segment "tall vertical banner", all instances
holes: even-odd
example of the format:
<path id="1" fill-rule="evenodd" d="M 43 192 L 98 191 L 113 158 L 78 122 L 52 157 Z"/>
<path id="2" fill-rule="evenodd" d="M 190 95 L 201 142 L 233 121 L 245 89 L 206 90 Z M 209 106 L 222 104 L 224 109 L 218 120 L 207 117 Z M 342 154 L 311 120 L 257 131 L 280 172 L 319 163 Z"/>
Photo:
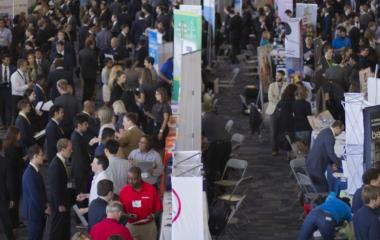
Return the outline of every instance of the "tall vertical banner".
<path id="1" fill-rule="evenodd" d="M 374 167 L 379 167 L 380 163 L 380 105 L 375 105 L 377 106 L 368 107 L 363 110 L 364 124 L 364 162 L 366 168 Z"/>
<path id="2" fill-rule="evenodd" d="M 212 30 L 212 33 L 214 36 L 215 32 L 215 0 L 204 0 L 203 3 L 203 16 L 208 23 Z"/>
<path id="3" fill-rule="evenodd" d="M 317 25 L 317 17 L 318 5 L 316 4 L 296 3 L 296 14 L 297 18 L 301 18 L 304 26 L 311 25 L 312 25 L 314 30 L 316 29 Z"/>
<path id="4" fill-rule="evenodd" d="M 174 77 L 173 85 L 172 102 L 177 105 L 179 101 L 180 86 L 181 82 L 181 61 L 182 55 L 188 53 L 199 50 L 201 49 L 202 39 L 202 13 L 201 6 L 192 6 L 195 7 L 199 7 L 199 13 L 192 11 L 178 10 L 174 10 L 174 60 L 173 79 Z"/>
<path id="5" fill-rule="evenodd" d="M 288 26 L 287 33 L 286 31 L 285 45 L 286 67 L 288 69 L 292 69 L 301 76 L 303 76 L 303 50 L 302 27 L 302 18 L 289 18 L 287 22 Z"/>
<path id="6" fill-rule="evenodd" d="M 156 71 L 160 70 L 158 68 L 159 55 L 158 46 L 158 31 L 153 29 L 149 29 L 147 30 L 148 40 L 148 48 L 149 46 L 148 55 L 153 58 L 154 58 L 154 67 L 156 70 Z"/>
<path id="7" fill-rule="evenodd" d="M 241 0 L 234 0 L 234 7 L 235 13 L 240 15 L 241 17 L 242 15 L 242 9 L 243 1 Z"/>
<path id="8" fill-rule="evenodd" d="M 281 20 L 281 21 L 286 22 L 289 17 L 285 14 L 286 9 L 287 10 L 291 10 L 293 12 L 294 5 L 293 4 L 293 0 L 276 0 L 275 3 L 275 5 L 276 11 Z"/>

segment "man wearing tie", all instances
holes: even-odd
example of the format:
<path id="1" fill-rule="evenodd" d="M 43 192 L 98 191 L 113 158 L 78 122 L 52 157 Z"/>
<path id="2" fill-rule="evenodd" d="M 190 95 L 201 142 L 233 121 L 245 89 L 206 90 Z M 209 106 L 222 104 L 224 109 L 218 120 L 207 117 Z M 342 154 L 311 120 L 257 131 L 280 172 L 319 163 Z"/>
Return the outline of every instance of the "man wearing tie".
<path id="1" fill-rule="evenodd" d="M 22 99 L 22 100 L 18 102 L 18 107 L 20 110 L 15 122 L 15 127 L 16 127 L 20 130 L 21 138 L 21 146 L 25 148 L 27 148 L 35 144 L 37 142 L 36 141 L 33 136 L 34 136 L 31 123 L 27 115 L 31 110 L 31 108 L 30 104 L 26 99 Z"/>
<path id="2" fill-rule="evenodd" d="M 53 159 L 57 152 L 56 145 L 59 139 L 63 138 L 64 136 L 64 131 L 59 125 L 63 118 L 64 114 L 64 110 L 62 106 L 57 105 L 53 105 L 50 110 L 50 115 L 51 119 L 48 123 L 46 127 L 46 131 L 45 144 L 47 156 L 47 161 L 50 163 L 52 159 Z"/>
<path id="3" fill-rule="evenodd" d="M 17 71 L 14 72 L 11 76 L 11 82 L 12 104 L 12 115 L 14 119 L 16 118 L 17 114 L 17 103 L 22 99 L 26 89 L 33 87 L 34 83 L 30 82 L 29 81 L 26 72 L 27 72 L 28 64 L 26 60 L 24 59 L 19 59 L 17 62 Z"/>
<path id="4" fill-rule="evenodd" d="M 10 65 L 11 59 L 11 58 L 9 54 L 4 54 L 2 58 L 2 63 L 0 66 L 0 116 L 3 124 L 2 129 L 6 129 L 9 125 L 11 125 L 12 114 L 12 109 L 11 94 L 10 77 L 16 70 L 15 66 Z"/>
<path id="5" fill-rule="evenodd" d="M 70 158 L 72 151 L 72 146 L 71 142 L 67 139 L 62 139 L 58 140 L 57 147 L 57 154 L 50 163 L 48 171 L 48 178 L 49 182 L 48 195 L 49 202 L 51 205 L 51 222 L 49 240 L 66 240 L 70 239 L 70 194 L 68 186 L 68 181 L 69 175 L 68 170 L 66 166 L 65 161 Z"/>
<path id="6" fill-rule="evenodd" d="M 43 236 L 43 230 L 45 226 L 45 214 L 50 214 L 50 209 L 47 203 L 46 191 L 44 183 L 43 178 L 40 172 L 40 167 L 42 166 L 44 158 L 44 154 L 41 148 L 37 145 L 32 145 L 28 150 L 29 165 L 24 172 L 22 180 L 23 199 L 22 204 L 22 213 L 27 222 L 28 236 L 28 240 L 42 240 Z"/>

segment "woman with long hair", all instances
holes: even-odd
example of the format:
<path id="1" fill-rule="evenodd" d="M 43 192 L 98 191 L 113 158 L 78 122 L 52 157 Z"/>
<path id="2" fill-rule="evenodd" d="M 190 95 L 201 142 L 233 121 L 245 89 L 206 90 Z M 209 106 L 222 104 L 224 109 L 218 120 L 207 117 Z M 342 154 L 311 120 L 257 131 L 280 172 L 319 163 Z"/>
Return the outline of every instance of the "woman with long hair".
<path id="1" fill-rule="evenodd" d="M 99 138 L 101 138 L 102 134 L 104 128 L 110 128 L 114 130 L 115 130 L 114 119 L 114 117 L 111 108 L 110 108 L 106 106 L 102 106 L 98 111 L 98 117 L 100 121 L 100 127 L 99 134 Z"/>
<path id="2" fill-rule="evenodd" d="M 126 82 L 126 76 L 124 72 L 122 71 L 118 71 L 116 76 L 116 80 L 113 84 L 113 87 L 111 91 L 110 102 L 111 106 L 115 101 L 120 99 L 125 89 L 124 85 Z"/>
<path id="3" fill-rule="evenodd" d="M 30 81 L 36 82 L 37 80 L 38 71 L 38 67 L 37 63 L 35 59 L 35 55 L 34 52 L 29 52 L 27 55 L 27 59 L 28 67 L 27 72 L 29 80 Z"/>
<path id="4" fill-rule="evenodd" d="M 307 118 L 307 116 L 311 115 L 311 105 L 306 99 L 308 95 L 307 89 L 303 85 L 299 85 L 297 86 L 297 90 L 295 93 L 295 99 L 296 99 L 293 103 L 292 109 L 294 118 L 294 125 L 295 137 L 300 140 L 309 145 L 310 139 L 311 130 L 312 130 Z"/>
<path id="5" fill-rule="evenodd" d="M 149 112 L 145 112 L 146 115 L 153 120 L 153 127 L 152 134 L 154 145 L 158 150 L 164 148 L 165 143 L 165 139 L 169 131 L 168 126 L 169 118 L 172 113 L 171 107 L 169 101 L 165 88 L 159 87 L 155 93 L 156 103 L 153 105 L 151 113 Z"/>
<path id="6" fill-rule="evenodd" d="M 114 102 L 112 106 L 115 119 L 115 123 L 116 123 L 115 127 L 117 132 L 121 129 L 123 128 L 123 118 L 127 111 L 125 107 L 124 103 L 122 100 L 118 100 Z"/>
<path id="7" fill-rule="evenodd" d="M 19 129 L 11 125 L 8 129 L 4 138 L 3 145 L 3 149 L 7 167 L 10 171 L 12 178 L 13 185 L 12 187 L 11 198 L 13 202 L 10 211 L 11 218 L 14 229 L 15 228 L 19 227 L 21 223 L 19 219 L 19 204 L 21 192 L 22 182 L 22 175 L 25 167 L 26 155 L 20 143 L 21 138 L 21 134 Z"/>

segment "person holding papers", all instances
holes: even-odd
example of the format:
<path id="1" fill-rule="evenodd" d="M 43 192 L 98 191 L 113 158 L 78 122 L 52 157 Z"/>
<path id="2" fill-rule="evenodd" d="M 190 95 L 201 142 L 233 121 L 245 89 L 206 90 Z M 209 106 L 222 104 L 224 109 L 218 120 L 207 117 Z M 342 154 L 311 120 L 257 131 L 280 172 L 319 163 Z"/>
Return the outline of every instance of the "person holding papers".
<path id="1" fill-rule="evenodd" d="M 128 173 L 128 182 L 130 183 L 121 190 L 119 198 L 128 217 L 129 217 L 127 226 L 134 239 L 145 240 L 155 240 L 157 237 L 157 228 L 154 220 L 156 216 L 162 212 L 162 204 L 157 191 L 151 184 L 142 181 L 141 170 L 139 167 L 131 167 Z"/>
<path id="2" fill-rule="evenodd" d="M 20 111 L 17 117 L 15 122 L 15 126 L 20 130 L 21 136 L 21 146 L 25 148 L 27 148 L 35 144 L 36 144 L 36 139 L 32 136 L 34 136 L 34 133 L 32 127 L 32 123 L 30 119 L 28 117 L 29 112 L 31 111 L 31 107 L 29 102 L 25 99 L 24 99 L 18 102 L 18 108 Z"/>
<path id="3" fill-rule="evenodd" d="M 144 136 L 140 138 L 139 144 L 139 148 L 132 151 L 129 155 L 128 159 L 132 161 L 132 164 L 141 168 L 142 172 L 142 179 L 146 182 L 153 185 L 157 184 L 158 181 L 163 171 L 163 167 L 161 157 L 159 153 L 153 149 L 152 144 L 152 138 L 148 136 Z"/>

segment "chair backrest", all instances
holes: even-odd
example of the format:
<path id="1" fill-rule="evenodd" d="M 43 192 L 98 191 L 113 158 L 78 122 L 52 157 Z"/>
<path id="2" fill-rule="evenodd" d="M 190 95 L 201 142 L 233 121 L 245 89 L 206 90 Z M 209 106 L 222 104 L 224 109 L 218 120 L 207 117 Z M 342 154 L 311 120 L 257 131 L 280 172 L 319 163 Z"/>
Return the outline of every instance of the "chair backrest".
<path id="1" fill-rule="evenodd" d="M 317 191 L 310 178 L 308 175 L 298 172 L 296 173 L 298 180 L 298 182 L 299 186 L 304 193 L 316 193 Z"/>
<path id="2" fill-rule="evenodd" d="M 234 121 L 232 120 L 228 120 L 225 126 L 225 129 L 229 134 L 231 130 L 234 123 Z"/>
<path id="3" fill-rule="evenodd" d="M 234 133 L 231 138 L 231 141 L 234 142 L 238 143 L 239 144 L 243 144 L 241 143 L 245 140 L 245 136 L 241 134 L 237 133 Z"/>
<path id="4" fill-rule="evenodd" d="M 305 164 L 306 159 L 304 158 L 298 158 L 291 160 L 290 163 L 289 162 L 291 168 L 295 170 L 296 169 L 301 168 L 305 168 L 306 166 L 306 162 Z"/>
<path id="5" fill-rule="evenodd" d="M 231 82 L 235 82 L 237 77 L 238 77 L 240 70 L 240 68 L 234 68 L 232 72 L 232 75 Z"/>
<path id="6" fill-rule="evenodd" d="M 247 176 L 249 177 L 244 177 L 240 179 L 235 187 L 231 193 L 231 198 L 233 194 L 239 194 L 243 193 L 245 194 L 249 188 L 253 180 L 253 176 Z"/>
<path id="7" fill-rule="evenodd" d="M 226 164 L 225 168 L 223 172 L 222 179 L 225 179 L 225 176 L 228 169 L 240 170 L 240 175 L 237 170 L 236 172 L 235 170 L 234 175 L 235 176 L 240 180 L 244 177 L 246 170 L 248 166 L 248 162 L 246 160 L 236 159 L 229 159 Z"/>

